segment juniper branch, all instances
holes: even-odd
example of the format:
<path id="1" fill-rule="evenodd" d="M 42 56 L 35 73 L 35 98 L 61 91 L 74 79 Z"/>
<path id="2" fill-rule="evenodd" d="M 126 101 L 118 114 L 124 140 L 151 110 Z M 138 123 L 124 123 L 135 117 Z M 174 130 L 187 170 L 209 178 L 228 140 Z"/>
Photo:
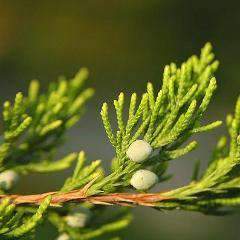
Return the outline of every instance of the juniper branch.
<path id="1" fill-rule="evenodd" d="M 226 136 L 220 138 L 207 168 L 199 178 L 199 164 L 195 167 L 192 180 L 185 186 L 163 192 L 151 193 L 147 192 L 154 184 L 171 179 L 167 173 L 169 161 L 176 159 L 194 150 L 197 146 L 197 142 L 188 140 L 195 134 L 211 130 L 221 125 L 222 121 L 215 121 L 206 125 L 200 125 L 217 86 L 217 82 L 214 74 L 220 64 L 214 58 L 211 45 L 207 43 L 201 51 L 200 57 L 192 56 L 179 67 L 174 62 L 164 67 L 162 86 L 156 91 L 151 83 L 147 84 L 146 92 L 138 99 L 137 94 L 133 93 L 129 101 L 127 121 L 123 120 L 128 96 L 121 92 L 113 104 L 115 108 L 117 128 L 113 128 L 110 122 L 108 103 L 104 103 L 101 110 L 103 125 L 110 142 L 115 150 L 115 155 L 112 162 L 111 172 L 107 175 L 102 168 L 100 159 L 93 161 L 89 164 L 84 152 L 70 154 L 58 161 L 54 161 L 53 153 L 62 142 L 67 129 L 77 123 L 83 112 L 85 103 L 93 94 L 93 90 L 89 88 L 84 90 L 83 86 L 88 74 L 87 69 L 81 69 L 74 78 L 67 80 L 61 76 L 58 82 L 51 85 L 46 94 L 39 94 L 39 83 L 36 79 L 30 83 L 28 96 L 24 97 L 22 93 L 17 94 L 14 102 L 5 101 L 3 111 L 4 130 L 0 146 L 0 223 L 0 236 L 6 239 L 34 235 L 37 226 L 41 220 L 49 221 L 65 239 L 94 239 L 103 235 L 120 230 L 128 225 L 131 219 L 128 211 L 118 215 L 113 219 L 105 219 L 101 216 L 107 211 L 107 207 L 102 207 L 98 205 L 147 206 L 160 210 L 164 209 L 168 210 L 179 209 L 202 212 L 208 214 L 225 214 L 224 208 L 235 207 L 239 205 L 240 193 L 240 97 L 237 101 L 234 113 L 227 116 L 226 123 L 229 134 L 229 142 Z M 20 176 L 32 172 L 47 173 L 62 170 L 71 166 L 76 160 L 76 165 L 73 173 L 58 191 L 32 195 L 11 195 L 11 188 Z M 90 223 L 88 219 L 91 214 L 95 216 Z M 102 224 L 95 224 L 95 218 Z M 134 189 L 134 193 L 128 192 Z"/>

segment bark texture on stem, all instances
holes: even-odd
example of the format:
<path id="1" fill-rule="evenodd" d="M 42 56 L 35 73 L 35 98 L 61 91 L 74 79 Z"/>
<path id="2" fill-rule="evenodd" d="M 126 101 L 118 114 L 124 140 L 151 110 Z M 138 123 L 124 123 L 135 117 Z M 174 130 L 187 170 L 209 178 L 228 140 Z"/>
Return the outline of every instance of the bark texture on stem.
<path id="1" fill-rule="evenodd" d="M 0 200 L 4 198 L 9 198 L 15 204 L 40 204 L 44 198 L 50 195 L 52 196 L 51 203 L 52 206 L 60 205 L 64 203 L 72 201 L 77 202 L 89 202 L 94 204 L 107 205 L 113 205 L 132 206 L 136 205 L 149 206 L 155 206 L 157 202 L 170 199 L 169 197 L 163 196 L 159 193 L 117 193 L 101 195 L 93 196 L 95 195 L 89 196 L 86 195 L 86 189 L 83 189 L 71 191 L 66 193 L 53 192 L 49 192 L 40 194 L 28 195 L 0 195 Z"/>

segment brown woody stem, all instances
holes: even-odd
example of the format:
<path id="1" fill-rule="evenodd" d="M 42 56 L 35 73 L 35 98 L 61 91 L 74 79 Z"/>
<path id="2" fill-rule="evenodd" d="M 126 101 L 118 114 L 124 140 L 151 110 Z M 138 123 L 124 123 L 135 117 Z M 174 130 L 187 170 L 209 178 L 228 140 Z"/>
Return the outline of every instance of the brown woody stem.
<path id="1" fill-rule="evenodd" d="M 170 199 L 169 197 L 163 196 L 159 193 L 117 193 L 101 195 L 93 196 L 95 195 L 89 196 L 86 195 L 86 189 L 79 189 L 81 190 L 76 190 L 65 193 L 53 192 L 49 192 L 41 194 L 29 195 L 0 195 L 0 200 L 4 198 L 8 198 L 15 204 L 40 204 L 44 198 L 50 195 L 52 196 L 51 203 L 52 206 L 60 205 L 63 203 L 72 201 L 77 202 L 89 202 L 94 204 L 107 205 L 115 205 L 130 206 L 135 205 L 150 206 L 155 206 L 157 202 Z"/>

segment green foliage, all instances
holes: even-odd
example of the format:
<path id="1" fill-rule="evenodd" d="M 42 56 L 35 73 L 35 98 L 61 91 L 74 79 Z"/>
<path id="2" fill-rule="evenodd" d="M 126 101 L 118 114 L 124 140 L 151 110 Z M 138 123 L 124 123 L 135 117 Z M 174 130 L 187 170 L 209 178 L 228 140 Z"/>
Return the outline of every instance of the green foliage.
<path id="1" fill-rule="evenodd" d="M 10 239 L 17 238 L 22 236 L 26 233 L 33 231 L 43 218 L 43 215 L 46 211 L 50 203 L 51 197 L 47 197 L 40 205 L 38 209 L 36 211 L 32 216 L 28 216 L 30 215 L 22 209 L 18 209 L 17 210 L 15 205 L 10 203 L 10 200 L 6 197 L 2 202 L 0 206 L 1 218 L 1 226 L 0 231 L 3 237 L 3 238 Z M 14 211 L 16 210 L 16 214 Z"/>
<path id="2" fill-rule="evenodd" d="M 58 228 L 59 232 L 67 234 L 70 238 L 71 239 L 81 239 L 85 240 L 92 239 L 106 239 L 107 236 L 111 236 L 114 232 L 118 231 L 128 226 L 128 225 L 131 221 L 132 217 L 131 216 L 126 209 L 118 211 L 117 213 L 113 214 L 111 212 L 111 217 L 105 218 L 107 217 L 101 216 L 103 215 L 103 211 L 102 209 L 98 210 L 94 208 L 92 212 L 95 217 L 95 219 L 91 219 L 91 222 L 84 228 L 77 228 L 71 227 L 65 223 L 67 222 L 65 220 L 64 222 L 64 217 L 58 214 L 54 213 L 50 213 L 49 219 L 52 224 L 57 228 Z M 101 219 L 101 223 L 99 225 L 99 219 Z M 103 237 L 104 235 L 104 238 L 100 238 Z"/>
<path id="3" fill-rule="evenodd" d="M 235 109 L 234 115 L 228 115 L 226 121 L 230 137 L 229 142 L 229 146 L 227 146 L 227 139 L 225 136 L 220 138 L 214 151 L 210 162 L 202 177 L 198 180 L 196 179 L 188 185 L 178 189 L 169 192 L 165 195 L 174 197 L 179 200 L 176 202 L 166 203 L 166 208 L 182 208 L 197 211 L 201 211 L 205 213 L 218 214 L 223 213 L 221 207 L 226 206 L 233 206 L 238 205 L 240 191 L 240 173 L 239 169 L 240 159 L 240 141 L 239 143 L 240 135 L 240 98 L 238 98 Z M 159 207 L 163 207 L 165 206 L 160 204 Z"/>
<path id="4" fill-rule="evenodd" d="M 70 177 L 66 180 L 64 185 L 61 190 L 63 192 L 68 192 L 72 190 L 77 189 L 82 187 L 93 180 L 97 178 L 100 179 L 100 177 L 104 175 L 103 170 L 100 166 L 101 162 L 100 160 L 93 161 L 92 163 L 86 166 L 84 166 L 86 159 L 85 153 L 81 151 L 78 156 L 78 158 L 76 166 L 72 177 Z"/>
<path id="5" fill-rule="evenodd" d="M 30 85 L 27 97 L 23 97 L 22 93 L 18 93 L 13 104 L 8 101 L 4 104 L 3 116 L 4 122 L 4 133 L 3 142 L 0 146 L 0 151 L 1 169 L 3 170 L 16 167 L 16 171 L 23 172 L 31 172 L 38 171 L 43 172 L 45 167 L 47 172 L 49 168 L 53 171 L 60 170 L 70 165 L 73 155 L 68 156 L 63 160 L 57 163 L 55 167 L 51 165 L 53 152 L 62 142 L 64 138 L 64 133 L 79 120 L 83 112 L 85 103 L 93 94 L 93 90 L 90 88 L 82 90 L 85 81 L 88 75 L 87 69 L 81 69 L 74 78 L 67 81 L 64 77 L 59 78 L 58 82 L 51 84 L 46 94 L 39 94 L 39 81 L 33 80 Z"/>
<path id="6" fill-rule="evenodd" d="M 114 124 L 110 124 L 110 114 L 108 104 L 104 103 L 101 110 L 102 121 L 109 140 L 115 150 L 115 155 L 112 161 L 110 174 L 106 174 L 102 168 L 100 160 L 89 162 L 84 152 L 76 153 L 71 153 L 59 160 L 55 160 L 54 156 L 57 149 L 63 142 L 66 131 L 80 119 L 84 110 L 86 101 L 93 95 L 93 90 L 82 88 L 88 74 L 87 69 L 81 69 L 72 79 L 67 80 L 63 77 L 59 78 L 58 82 L 51 84 L 45 94 L 39 94 L 39 81 L 33 80 L 30 85 L 28 94 L 25 98 L 22 93 L 18 93 L 13 104 L 9 101 L 4 103 L 3 114 L 3 123 L 4 127 L 0 148 L 0 182 L 5 181 L 11 188 L 14 184 L 16 175 L 28 174 L 32 172 L 47 173 L 66 169 L 76 162 L 72 176 L 66 179 L 62 187 L 56 194 L 70 193 L 83 189 L 86 197 L 93 196 L 103 196 L 132 189 L 130 182 L 134 173 L 141 169 L 147 169 L 155 173 L 158 177 L 158 182 L 169 180 L 171 176 L 167 174 L 169 162 L 185 155 L 197 147 L 197 142 L 191 139 L 195 134 L 211 130 L 221 125 L 221 120 L 205 125 L 201 123 L 217 85 L 214 74 L 219 64 L 214 58 L 211 45 L 207 43 L 201 52 L 200 57 L 194 55 L 178 67 L 174 62 L 164 68 L 162 84 L 160 90 L 148 82 L 145 93 L 138 99 L 137 94 L 132 94 L 128 104 L 126 104 L 126 95 L 122 92 L 113 103 L 115 109 L 116 119 Z M 115 240 L 119 239 L 116 232 L 126 227 L 131 222 L 131 215 L 128 208 L 121 208 L 117 211 L 109 214 L 107 206 L 100 206 L 86 202 L 78 203 L 70 202 L 63 204 L 51 204 L 51 196 L 44 199 L 38 207 L 25 204 L 16 206 L 7 195 L 1 198 L 0 209 L 0 233 L 1 239 L 34 239 L 37 226 L 43 219 L 55 227 L 57 234 L 66 239 L 80 240 L 95 239 L 108 239 Z M 188 185 L 160 194 L 169 199 L 155 203 L 155 209 L 181 209 L 202 212 L 208 214 L 224 214 L 229 207 L 239 205 L 240 199 L 240 97 L 237 101 L 234 114 L 227 116 L 226 123 L 230 138 L 224 136 L 220 138 L 214 150 L 207 169 L 203 173 L 199 172 L 200 164 L 199 160 L 194 169 L 192 179 Z M 143 140 L 154 152 L 141 162 L 135 162 L 127 156 L 127 151 L 132 143 L 139 139 Z M 6 194 L 11 193 L 11 189 L 2 188 L 1 193 Z M 82 213 L 69 218 L 70 214 L 79 212 L 79 206 Z M 82 222 L 82 226 L 76 227 L 76 222 Z M 135 149 L 137 154 L 142 149 Z"/>
<path id="7" fill-rule="evenodd" d="M 218 61 L 214 60 L 214 56 L 211 50 L 211 45 L 208 44 L 202 49 L 200 58 L 193 56 L 186 61 L 178 68 L 174 62 L 166 66 L 163 75 L 163 83 L 161 88 L 155 96 L 153 84 L 148 83 L 146 92 L 141 97 L 139 105 L 137 105 L 137 94 L 133 93 L 130 100 L 128 118 L 124 124 L 123 110 L 124 106 L 124 95 L 122 92 L 114 103 L 118 127 L 115 134 L 109 121 L 108 104 L 104 102 L 101 113 L 103 122 L 108 138 L 116 151 L 116 161 L 114 165 L 115 170 L 121 167 L 129 167 L 130 161 L 126 155 L 126 151 L 132 142 L 140 138 L 144 139 L 147 142 L 160 153 L 142 164 L 149 167 L 159 165 L 162 160 L 172 160 L 186 154 L 194 149 L 198 145 L 195 141 L 188 143 L 188 145 L 182 148 L 181 147 L 193 134 L 210 130 L 220 125 L 222 121 L 217 121 L 201 127 L 200 122 L 209 104 L 216 87 L 216 80 L 213 75 L 218 66 Z"/>

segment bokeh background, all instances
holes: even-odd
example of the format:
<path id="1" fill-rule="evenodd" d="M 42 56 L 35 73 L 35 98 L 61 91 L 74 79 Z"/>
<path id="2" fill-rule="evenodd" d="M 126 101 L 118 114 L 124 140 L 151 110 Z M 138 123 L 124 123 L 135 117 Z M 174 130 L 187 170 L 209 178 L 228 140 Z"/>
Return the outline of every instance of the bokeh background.
<path id="1" fill-rule="evenodd" d="M 1 102 L 14 96 L 17 91 L 26 92 L 29 81 L 34 78 L 40 79 L 43 89 L 59 75 L 65 74 L 70 77 L 82 66 L 88 67 L 91 73 L 89 85 L 97 89 L 95 97 L 88 105 L 88 110 L 80 123 L 69 132 L 67 143 L 58 151 L 62 154 L 83 149 L 87 152 L 90 159 L 102 158 L 107 167 L 114 153 L 106 139 L 99 115 L 100 106 L 103 101 L 113 99 L 121 91 L 129 93 L 135 91 L 142 94 L 148 81 L 152 81 L 155 86 L 159 86 L 164 65 L 172 61 L 179 63 L 192 54 L 198 52 L 205 42 L 210 41 L 214 46 L 215 52 L 221 63 L 217 76 L 219 85 L 218 90 L 207 114 L 206 120 L 223 119 L 226 113 L 233 110 L 234 103 L 240 91 L 240 26 L 239 1 L 203 0 L 199 1 L 187 0 L 131 0 L 127 1 L 113 0 L 97 1 L 51 0 L 33 1 L 19 0 L 4 1 L 0 0 L 0 98 Z M 239 224 L 240 218 L 238 214 L 225 217 L 211 217 L 196 213 L 174 212 L 158 212 L 151 209 L 138 208 L 134 210 L 135 214 L 135 219 L 132 225 L 123 233 L 124 239 L 161 240 L 183 239 L 187 240 L 194 239 L 238 239 L 240 232 Z M 218 136 L 225 131 L 224 127 L 211 133 L 198 136 L 200 146 L 195 152 L 172 164 L 170 170 L 175 176 L 169 183 L 158 186 L 159 190 L 183 185 L 190 178 L 193 164 L 197 159 L 201 159 L 204 167 Z M 69 171 L 48 176 L 44 175 L 34 175 L 30 178 L 23 178 L 16 190 L 25 193 L 33 193 L 55 189 L 60 186 Z M 52 233 L 44 232 L 50 235 L 39 236 L 39 239 L 54 239 Z"/>

